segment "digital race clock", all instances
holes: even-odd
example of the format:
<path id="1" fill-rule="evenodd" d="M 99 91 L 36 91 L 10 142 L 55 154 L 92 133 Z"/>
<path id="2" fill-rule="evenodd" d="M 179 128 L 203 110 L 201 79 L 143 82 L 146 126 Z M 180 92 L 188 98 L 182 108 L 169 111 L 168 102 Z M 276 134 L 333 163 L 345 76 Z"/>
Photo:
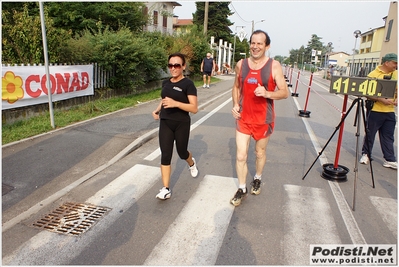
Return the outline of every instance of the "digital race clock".
<path id="1" fill-rule="evenodd" d="M 337 76 L 332 76 L 330 86 L 330 93 L 349 95 L 377 97 L 393 98 L 395 94 L 397 81 L 391 80 L 368 78 L 370 77 L 359 77 Z"/>

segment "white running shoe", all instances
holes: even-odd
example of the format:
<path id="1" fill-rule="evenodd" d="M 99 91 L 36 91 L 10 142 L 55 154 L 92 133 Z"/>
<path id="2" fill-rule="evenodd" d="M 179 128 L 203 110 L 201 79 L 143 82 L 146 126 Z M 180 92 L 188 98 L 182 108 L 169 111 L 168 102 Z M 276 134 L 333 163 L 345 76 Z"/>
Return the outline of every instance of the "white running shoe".
<path id="1" fill-rule="evenodd" d="M 190 172 L 192 177 L 197 177 L 198 173 L 198 168 L 197 170 L 196 162 L 194 158 L 192 158 L 192 159 L 194 163 L 191 167 L 189 167 Z"/>
<path id="2" fill-rule="evenodd" d="M 206 84 L 205 85 L 204 83 L 203 88 L 206 88 Z"/>
<path id="3" fill-rule="evenodd" d="M 209 88 L 209 84 L 205 86 L 207 87 L 208 88 Z"/>
<path id="4" fill-rule="evenodd" d="M 156 198 L 161 199 L 163 200 L 168 199 L 171 197 L 171 190 L 166 188 L 167 187 L 163 187 L 164 188 L 160 189 L 160 191 L 156 196 Z"/>
<path id="5" fill-rule="evenodd" d="M 397 169 L 397 162 L 391 162 L 384 160 L 383 165 L 384 167 L 388 168 Z"/>
<path id="6" fill-rule="evenodd" d="M 360 160 L 359 159 L 359 163 L 364 164 L 368 165 L 367 164 L 369 163 L 369 159 L 367 155 L 368 154 L 363 154 Z"/>

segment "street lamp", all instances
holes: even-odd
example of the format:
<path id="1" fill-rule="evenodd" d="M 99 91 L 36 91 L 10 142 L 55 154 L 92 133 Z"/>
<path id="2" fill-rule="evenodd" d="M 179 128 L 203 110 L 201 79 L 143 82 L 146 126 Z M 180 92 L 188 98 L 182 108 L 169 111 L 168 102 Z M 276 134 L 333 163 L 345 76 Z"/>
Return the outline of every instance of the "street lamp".
<path id="1" fill-rule="evenodd" d="M 236 41 L 237 31 L 237 27 L 241 27 L 242 30 L 245 26 L 236 26 L 235 31 L 234 40 L 233 55 L 232 70 L 236 69 L 235 68 L 235 53 Z"/>
<path id="2" fill-rule="evenodd" d="M 254 31 L 254 27 L 256 23 L 263 22 L 266 20 L 264 19 L 261 20 L 256 22 L 253 21 L 255 20 L 252 20 L 252 32 L 251 33 L 255 32 Z"/>
<path id="3" fill-rule="evenodd" d="M 352 62 L 350 70 L 352 76 L 353 75 L 354 77 L 354 71 L 355 73 L 354 66 L 354 62 L 355 52 L 356 48 L 357 38 L 361 36 L 361 31 L 359 30 L 355 30 L 353 34 L 354 34 L 355 39 L 355 43 L 353 51 Z"/>

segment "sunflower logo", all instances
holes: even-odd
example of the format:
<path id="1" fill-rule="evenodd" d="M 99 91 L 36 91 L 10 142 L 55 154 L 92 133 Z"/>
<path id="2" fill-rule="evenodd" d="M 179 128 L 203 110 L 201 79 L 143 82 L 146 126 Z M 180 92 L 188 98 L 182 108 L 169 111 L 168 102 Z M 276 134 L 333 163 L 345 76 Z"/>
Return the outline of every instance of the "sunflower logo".
<path id="1" fill-rule="evenodd" d="M 15 74 L 11 71 L 7 71 L 2 79 L 2 100 L 6 100 L 11 104 L 15 103 L 18 99 L 22 99 L 24 95 L 24 90 L 22 89 L 23 81 L 21 77 L 19 76 L 15 76 Z"/>

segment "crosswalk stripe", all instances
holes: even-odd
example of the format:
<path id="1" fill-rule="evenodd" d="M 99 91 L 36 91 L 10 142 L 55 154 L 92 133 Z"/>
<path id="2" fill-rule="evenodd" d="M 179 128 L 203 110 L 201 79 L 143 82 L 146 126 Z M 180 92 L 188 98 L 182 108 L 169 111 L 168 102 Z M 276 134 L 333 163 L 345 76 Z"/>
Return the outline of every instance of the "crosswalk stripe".
<path id="1" fill-rule="evenodd" d="M 284 265 L 309 265 L 309 244 L 339 244 L 341 243 L 331 210 L 324 190 L 318 188 L 314 188 L 292 185 L 284 185 L 287 198 L 284 207 L 284 227 L 285 231 L 284 238 Z"/>
<path id="2" fill-rule="evenodd" d="M 113 208 L 128 208 L 157 182 L 160 176 L 160 168 L 140 164 L 136 164 L 131 168 L 101 190 L 99 191 L 93 196 L 86 200 L 87 203 L 91 203 L 100 206 L 107 206 Z"/>
<path id="3" fill-rule="evenodd" d="M 3 258 L 3 265 L 61 265 L 66 264 L 75 257 L 94 239 L 113 224 L 122 214 L 120 210 L 126 210 L 130 207 L 160 179 L 160 171 L 159 167 L 155 167 L 137 164 L 128 170 L 95 194 L 95 195 L 87 199 L 86 202 L 95 205 L 108 207 L 112 209 L 109 213 L 100 220 L 88 231 L 81 237 L 76 237 L 66 236 L 45 231 L 40 232 L 22 245 L 10 255 Z"/>
<path id="4" fill-rule="evenodd" d="M 144 263 L 144 265 L 214 265 L 215 263 L 232 215 L 234 208 L 229 202 L 229 200 L 237 189 L 237 180 L 229 177 L 206 175 L 200 184 L 196 192 L 190 199 L 174 222 L 171 225 L 168 230 L 149 256 Z"/>
<path id="5" fill-rule="evenodd" d="M 398 228 L 397 229 L 398 215 L 398 206 L 397 199 L 387 198 L 378 197 L 374 196 L 370 196 L 370 199 L 372 203 L 378 212 L 390 231 L 394 234 L 395 238 L 397 238 L 397 234 Z"/>

